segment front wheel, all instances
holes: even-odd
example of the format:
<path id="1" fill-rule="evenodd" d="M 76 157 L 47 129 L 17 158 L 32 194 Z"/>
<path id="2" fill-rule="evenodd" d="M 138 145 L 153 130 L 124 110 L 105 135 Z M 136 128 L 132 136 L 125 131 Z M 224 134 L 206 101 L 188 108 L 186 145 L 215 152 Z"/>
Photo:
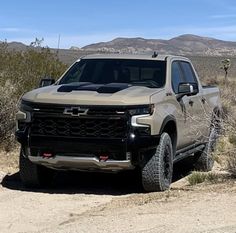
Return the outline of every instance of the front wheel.
<path id="1" fill-rule="evenodd" d="M 24 157 L 22 149 L 21 148 L 20 154 L 19 165 L 20 171 L 19 171 L 21 179 L 22 182 L 25 187 L 33 188 L 38 187 L 38 188 L 48 186 L 50 185 L 53 179 L 55 173 L 54 170 L 48 168 L 32 163 L 29 159 Z"/>
<path id="2" fill-rule="evenodd" d="M 144 190 L 149 192 L 156 191 L 164 191 L 168 189 L 169 189 L 172 180 L 173 168 L 173 149 L 171 140 L 170 136 L 166 133 L 162 133 L 159 143 L 154 153 L 155 154 L 150 155 L 146 155 L 146 157 L 150 156 L 149 160 L 145 162 L 144 166 L 142 168 L 142 182 Z"/>

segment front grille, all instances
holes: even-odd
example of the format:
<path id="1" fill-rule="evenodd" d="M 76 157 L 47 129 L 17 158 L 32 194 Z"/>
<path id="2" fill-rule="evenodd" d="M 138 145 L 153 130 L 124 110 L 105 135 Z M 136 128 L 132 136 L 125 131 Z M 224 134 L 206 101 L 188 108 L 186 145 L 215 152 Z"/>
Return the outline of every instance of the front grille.
<path id="1" fill-rule="evenodd" d="M 55 136 L 70 137 L 93 138 L 123 138 L 127 136 L 127 129 L 128 131 L 127 120 L 124 118 L 118 118 L 114 119 L 106 118 L 108 119 L 100 118 L 102 119 L 96 118 L 97 119 L 89 118 L 79 118 L 69 117 L 67 118 L 34 116 L 31 127 L 31 134 L 35 136 Z"/>
<path id="2" fill-rule="evenodd" d="M 81 106 L 72 105 L 50 104 L 34 103 L 30 103 L 26 101 L 22 101 L 23 105 L 22 105 L 25 111 L 30 111 L 36 113 L 55 114 L 63 114 L 66 108 L 67 109 L 74 108 L 78 108 L 87 109 L 87 115 L 94 116 L 123 116 L 127 114 L 127 110 L 133 107 L 119 106 L 93 106 L 79 105 Z"/>
<path id="3" fill-rule="evenodd" d="M 125 115 L 126 111 L 127 110 L 121 109 L 123 108 L 119 109 L 107 108 L 108 109 L 100 108 L 94 108 L 83 106 L 80 108 L 84 109 L 88 109 L 87 115 L 92 116 L 116 116 Z M 39 112 L 47 113 L 52 114 L 50 113 L 57 114 L 63 114 L 65 107 L 55 107 L 51 108 L 45 107 L 41 107 L 37 110 L 33 110 L 36 112 L 41 111 Z M 67 108 L 71 109 L 70 108 L 69 105 Z"/>

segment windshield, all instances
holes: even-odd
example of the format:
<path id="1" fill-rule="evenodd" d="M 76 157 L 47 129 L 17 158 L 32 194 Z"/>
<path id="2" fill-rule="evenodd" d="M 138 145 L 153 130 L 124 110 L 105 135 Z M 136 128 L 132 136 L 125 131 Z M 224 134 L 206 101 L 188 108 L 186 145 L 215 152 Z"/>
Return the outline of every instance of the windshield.
<path id="1" fill-rule="evenodd" d="M 166 62 L 164 61 L 143 60 L 113 59 L 83 59 L 80 61 L 75 63 L 62 78 L 59 82 L 59 84 L 65 84 L 87 82 L 95 84 L 123 83 L 134 85 L 144 86 L 152 88 L 156 88 L 163 87 L 165 83 L 166 75 Z"/>

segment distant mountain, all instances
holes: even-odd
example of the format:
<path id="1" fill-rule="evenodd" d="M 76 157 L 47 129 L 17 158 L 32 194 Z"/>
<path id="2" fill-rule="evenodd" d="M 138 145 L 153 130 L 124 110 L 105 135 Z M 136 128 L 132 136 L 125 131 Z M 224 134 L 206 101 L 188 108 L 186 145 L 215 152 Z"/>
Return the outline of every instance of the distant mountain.
<path id="1" fill-rule="evenodd" d="M 70 64 L 80 57 L 88 54 L 97 53 L 153 53 L 153 51 L 157 51 L 158 53 L 167 54 L 185 55 L 189 57 L 194 56 L 236 56 L 236 42 L 224 41 L 212 38 L 202 37 L 194 35 L 183 35 L 167 40 L 157 39 L 131 38 L 117 38 L 111 41 L 107 42 L 102 42 L 94 44 L 89 45 L 82 48 L 77 47 L 73 46 L 69 49 L 59 49 L 59 50 L 51 48 L 51 52 L 55 53 L 61 61 L 67 64 Z M 19 42 L 9 42 L 7 48 L 11 51 L 25 51 L 30 48 L 36 49 L 36 50 L 40 48 L 31 47 Z M 0 40 L 0 44 L 2 43 Z"/>
<path id="2" fill-rule="evenodd" d="M 155 39 L 133 38 L 117 38 L 111 41 L 107 42 L 102 42 L 89 45 L 82 48 L 83 50 L 90 51 L 108 52 L 131 53 L 140 53 L 151 52 L 156 51 L 160 53 L 172 54 L 193 55 L 219 56 L 229 55 L 233 56 L 236 55 L 236 42 L 224 41 L 212 38 L 198 36 L 194 35 L 186 34 L 173 38 L 169 40 Z"/>
<path id="3" fill-rule="evenodd" d="M 22 51 L 28 50 L 27 49 L 28 46 L 20 42 L 9 42 L 11 43 L 7 43 L 9 44 L 7 45 L 9 50 Z"/>
<path id="4" fill-rule="evenodd" d="M 109 42 L 105 42 L 89 45 L 82 48 L 72 47 L 69 49 L 50 49 L 59 59 L 59 60 L 68 65 L 70 65 L 79 58 L 88 54 L 117 52 L 124 53 L 141 53 L 145 52 L 152 53 L 156 51 L 163 54 L 167 54 L 186 55 L 193 63 L 198 73 L 201 78 L 218 77 L 223 76 L 224 72 L 220 68 L 222 57 L 227 58 L 230 56 L 231 62 L 231 66 L 229 72 L 229 77 L 236 77 L 236 42 L 230 42 L 209 38 L 192 35 L 184 35 L 168 40 L 149 39 L 137 38 L 118 38 Z M 31 49 L 40 50 L 40 48 L 31 47 L 18 42 L 13 42 L 6 44 L 9 51 L 25 51 L 30 48 Z M 0 40 L 0 48 L 2 42 Z"/>

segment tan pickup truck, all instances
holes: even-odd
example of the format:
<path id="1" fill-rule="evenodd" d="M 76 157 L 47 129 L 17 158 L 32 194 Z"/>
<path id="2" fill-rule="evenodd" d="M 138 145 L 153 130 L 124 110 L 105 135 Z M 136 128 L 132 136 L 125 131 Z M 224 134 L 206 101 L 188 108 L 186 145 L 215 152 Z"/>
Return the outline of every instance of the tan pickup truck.
<path id="1" fill-rule="evenodd" d="M 40 186 L 51 183 L 55 170 L 70 170 L 115 172 L 138 168 L 142 175 L 142 183 L 145 191 L 162 191 L 168 189 L 171 183 L 174 163 L 192 155 L 196 169 L 206 171 L 211 170 L 213 163 L 211 153 L 214 147 L 220 126 L 221 105 L 218 87 L 202 87 L 195 70 L 189 59 L 184 57 L 154 54 L 153 56 L 143 55 L 91 55 L 83 57 L 74 63 L 56 83 L 53 79 L 42 79 L 40 88 L 27 93 L 21 99 L 19 111 L 16 116 L 17 122 L 16 137 L 21 144 L 20 161 L 20 175 L 23 182 L 26 186 Z"/>

